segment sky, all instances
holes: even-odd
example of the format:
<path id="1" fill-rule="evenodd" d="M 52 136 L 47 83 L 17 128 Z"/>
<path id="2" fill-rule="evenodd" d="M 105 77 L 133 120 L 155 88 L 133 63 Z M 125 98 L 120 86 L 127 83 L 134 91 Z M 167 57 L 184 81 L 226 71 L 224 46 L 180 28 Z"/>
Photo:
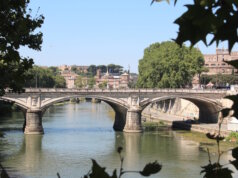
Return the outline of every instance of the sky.
<path id="1" fill-rule="evenodd" d="M 139 61 L 143 56 L 144 49 L 153 43 L 171 40 L 177 37 L 178 26 L 172 22 L 178 17 L 187 9 L 183 5 L 192 1 L 186 0 L 179 1 L 175 7 L 172 2 L 169 6 L 166 2 L 150 4 L 152 0 L 67 0 L 31 0 L 30 7 L 33 9 L 32 14 L 33 18 L 37 14 L 43 14 L 45 18 L 44 25 L 38 30 L 43 32 L 43 42 L 41 51 L 35 51 L 25 48 L 21 48 L 21 55 L 32 57 L 36 65 L 46 66 L 73 65 L 89 65 L 93 64 L 98 65 L 102 64 L 106 65 L 112 63 L 122 65 L 126 71 L 130 67 L 131 72 L 138 72 L 138 65 Z M 211 54 L 215 53 L 216 47 L 215 45 L 208 47 L 199 42 L 197 46 L 203 54 Z M 228 48 L 225 42 L 218 47 L 223 48 Z M 237 45 L 232 50 L 238 50 Z"/>

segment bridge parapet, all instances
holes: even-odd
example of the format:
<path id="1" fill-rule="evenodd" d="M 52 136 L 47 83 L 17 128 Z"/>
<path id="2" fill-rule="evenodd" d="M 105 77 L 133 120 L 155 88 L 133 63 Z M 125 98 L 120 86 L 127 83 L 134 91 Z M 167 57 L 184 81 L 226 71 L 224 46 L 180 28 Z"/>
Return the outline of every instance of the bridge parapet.
<path id="1" fill-rule="evenodd" d="M 220 93 L 224 94 L 229 93 L 228 90 L 205 89 L 111 89 L 113 90 L 107 89 L 77 89 L 59 88 L 26 88 L 25 91 L 27 93 L 32 93 L 30 92 L 39 93 L 51 92 L 56 93 L 62 92 L 65 93 L 72 93 L 77 92 L 88 93 L 88 92 L 92 93 L 96 92 L 105 93 L 124 93 L 122 92 L 129 93 L 167 93 L 165 92 L 172 93 Z"/>

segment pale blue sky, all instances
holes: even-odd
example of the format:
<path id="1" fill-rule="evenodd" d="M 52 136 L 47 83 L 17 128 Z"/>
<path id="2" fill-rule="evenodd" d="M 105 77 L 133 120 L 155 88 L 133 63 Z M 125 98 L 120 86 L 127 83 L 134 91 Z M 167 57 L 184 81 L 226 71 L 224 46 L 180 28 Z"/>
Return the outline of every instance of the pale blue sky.
<path id="1" fill-rule="evenodd" d="M 38 7 L 40 7 L 39 14 L 45 15 L 45 22 L 40 30 L 44 33 L 42 49 L 42 52 L 35 52 L 31 50 L 21 49 L 22 55 L 33 57 L 36 65 L 52 66 L 56 66 L 64 64 L 71 65 L 109 64 L 112 63 L 122 65 L 126 70 L 130 64 L 131 72 L 138 72 L 138 62 L 143 56 L 143 50 L 151 44 L 157 42 L 161 42 L 175 38 L 179 27 L 172 22 L 185 11 L 184 2 L 190 2 L 187 0 L 178 1 L 178 4 L 174 8 L 173 4 L 168 5 L 166 2 L 160 3 L 156 3 L 150 7 L 150 0 L 60 0 L 31 0 L 31 8 L 33 8 L 33 14 L 35 14 Z M 200 43 L 198 46 L 203 53 L 215 53 L 216 45 L 208 48 Z M 223 43 L 220 47 L 227 47 Z M 235 46 L 234 50 L 238 49 Z"/>

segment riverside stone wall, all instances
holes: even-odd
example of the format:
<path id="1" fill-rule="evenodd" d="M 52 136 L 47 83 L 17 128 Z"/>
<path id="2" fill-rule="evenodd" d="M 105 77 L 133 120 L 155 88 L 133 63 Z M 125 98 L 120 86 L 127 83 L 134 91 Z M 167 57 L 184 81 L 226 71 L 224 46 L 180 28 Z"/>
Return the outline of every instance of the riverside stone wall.
<path id="1" fill-rule="evenodd" d="M 155 115 L 161 113 L 169 114 L 178 116 L 183 117 L 186 119 L 198 119 L 199 117 L 199 110 L 197 106 L 191 102 L 183 99 L 175 98 L 177 99 L 171 99 L 158 102 L 150 105 L 145 109 L 144 110 L 142 114 L 147 114 L 145 115 L 151 114 Z"/>

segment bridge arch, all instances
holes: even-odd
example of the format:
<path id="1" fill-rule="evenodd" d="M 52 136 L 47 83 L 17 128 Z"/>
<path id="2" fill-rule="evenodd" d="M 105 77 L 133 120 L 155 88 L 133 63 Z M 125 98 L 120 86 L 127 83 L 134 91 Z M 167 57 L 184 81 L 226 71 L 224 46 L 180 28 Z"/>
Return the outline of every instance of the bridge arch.
<path id="1" fill-rule="evenodd" d="M 0 100 L 8 103 L 13 103 L 17 105 L 20 109 L 24 111 L 28 109 L 28 108 L 25 102 L 18 99 L 11 98 L 7 97 L 0 97 Z"/>
<path id="2" fill-rule="evenodd" d="M 87 98 L 92 98 L 98 99 L 105 102 L 106 103 L 111 106 L 115 113 L 115 120 L 113 126 L 114 130 L 119 131 L 123 131 L 124 128 L 126 123 L 126 114 L 129 107 L 126 101 L 125 101 L 121 99 L 117 99 L 109 97 L 102 96 L 88 95 L 70 95 L 72 96 L 61 97 L 47 100 L 41 104 L 42 116 L 46 110 L 51 106 L 56 103 L 62 102 L 74 98 L 78 98 L 82 97 Z"/>
<path id="3" fill-rule="evenodd" d="M 218 115 L 220 111 L 222 108 L 222 104 L 215 100 L 210 99 L 202 97 L 181 96 L 173 95 L 175 96 L 165 96 L 152 99 L 143 101 L 141 103 L 142 110 L 150 104 L 170 99 L 174 99 L 178 98 L 187 100 L 191 102 L 196 105 L 199 109 L 199 121 L 203 123 L 217 123 L 218 119 Z"/>

